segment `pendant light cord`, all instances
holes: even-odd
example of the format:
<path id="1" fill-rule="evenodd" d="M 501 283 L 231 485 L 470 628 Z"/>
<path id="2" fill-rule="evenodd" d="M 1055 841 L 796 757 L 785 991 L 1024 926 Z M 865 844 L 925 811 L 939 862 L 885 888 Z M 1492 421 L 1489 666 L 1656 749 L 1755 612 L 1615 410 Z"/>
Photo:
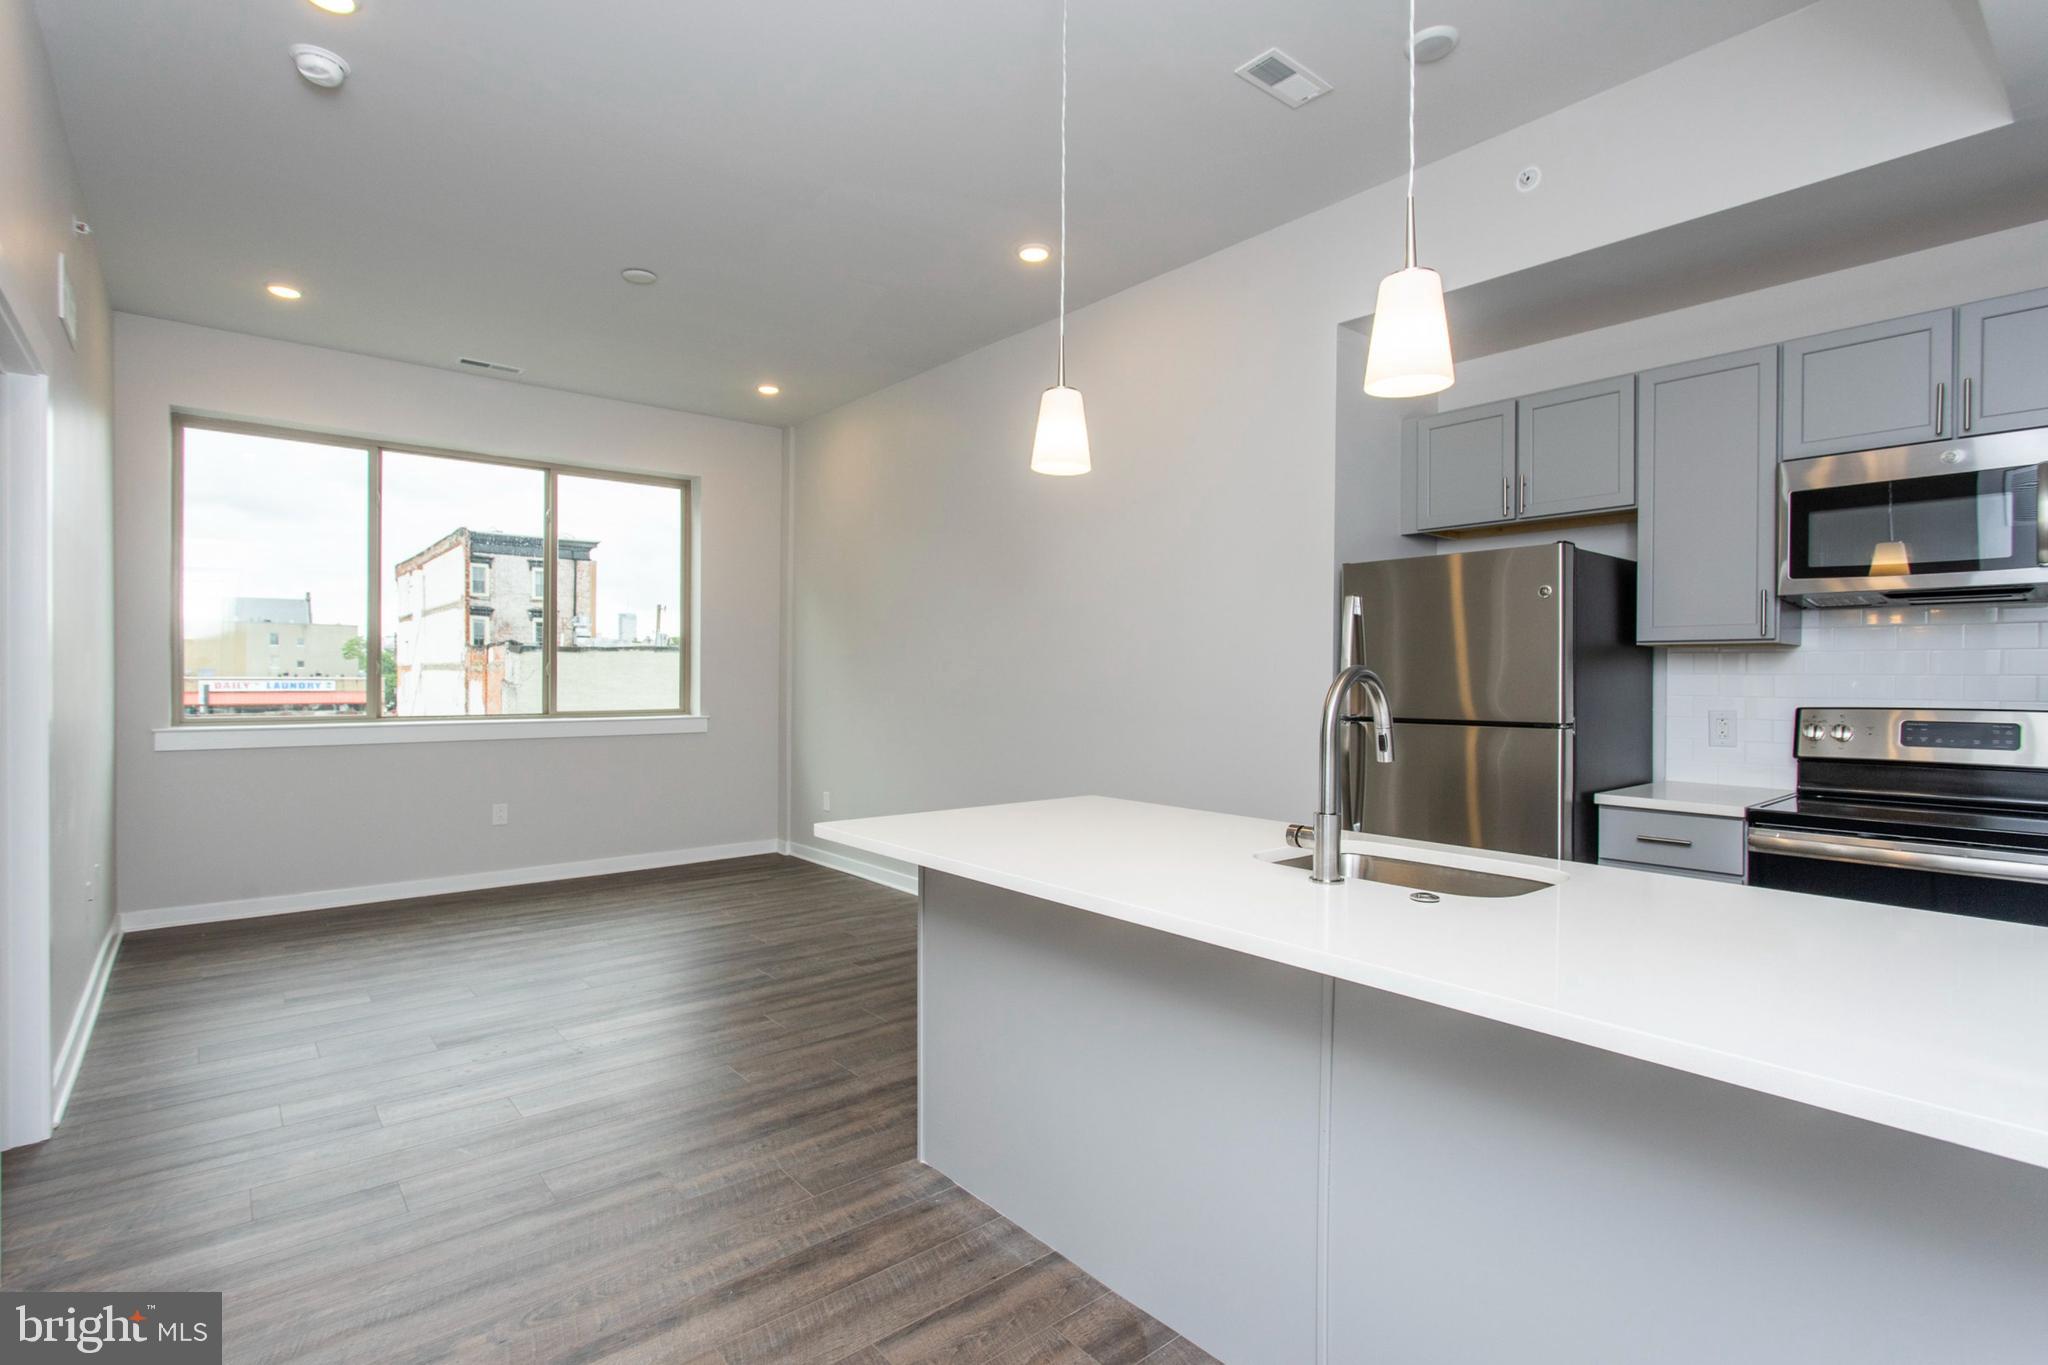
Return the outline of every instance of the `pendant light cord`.
<path id="1" fill-rule="evenodd" d="M 1068 85 L 1068 0 L 1062 0 L 1061 46 L 1059 252 L 1058 317 L 1058 386 L 1065 387 L 1065 360 L 1067 261 L 1067 188 L 1068 166 L 1067 127 Z"/>
<path id="2" fill-rule="evenodd" d="M 1414 268 L 1416 264 L 1415 220 L 1414 209 L 1416 169 L 1416 146 L 1415 141 L 1417 65 L 1415 46 L 1416 20 L 1416 0 L 1409 0 L 1407 52 L 1408 60 L 1408 98 L 1407 137 L 1408 167 L 1406 205 L 1406 234 L 1405 255 L 1407 268 Z"/>

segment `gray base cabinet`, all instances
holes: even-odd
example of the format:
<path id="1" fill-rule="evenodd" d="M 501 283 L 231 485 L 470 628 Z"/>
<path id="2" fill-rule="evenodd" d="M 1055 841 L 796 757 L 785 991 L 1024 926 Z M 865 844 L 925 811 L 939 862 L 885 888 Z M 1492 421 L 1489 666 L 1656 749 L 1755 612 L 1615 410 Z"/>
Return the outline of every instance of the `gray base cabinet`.
<path id="1" fill-rule="evenodd" d="M 1826 333 L 1786 343 L 1783 348 L 1782 457 L 1788 459 L 1936 440 L 1952 434 L 1950 380 L 1954 365 L 1954 310 L 1942 310 Z"/>
<path id="2" fill-rule="evenodd" d="M 1517 400 L 1518 516 L 1523 519 L 1578 514 L 1631 507 L 1636 501 L 1635 376 L 1629 375 L 1549 392 Z"/>
<path id="3" fill-rule="evenodd" d="M 1930 1361 L 2038 1365 L 2048 1332 L 2048 1171 L 927 870 L 920 918 L 919 1107 L 922 1158 L 1113 1289 L 1233 1365 L 1658 1362 L 1662 1365 L 1843 1365 Z"/>
<path id="4" fill-rule="evenodd" d="M 1959 326 L 1958 362 L 1961 408 L 1960 429 L 1966 434 L 1988 433 L 2048 425 L 2048 288 L 1968 305 L 1958 310 Z"/>
<path id="5" fill-rule="evenodd" d="M 1777 347 L 1765 347 L 1643 373 L 1638 384 L 1639 481 L 1643 508 L 1638 520 L 1638 641 L 1642 643 L 1794 643 L 1800 618 L 1776 596 Z"/>
<path id="6" fill-rule="evenodd" d="M 1455 528 L 1510 520 L 1514 516 L 1515 404 L 1511 401 L 1441 413 L 1415 419 L 1404 428 L 1404 530 L 1412 532 Z"/>

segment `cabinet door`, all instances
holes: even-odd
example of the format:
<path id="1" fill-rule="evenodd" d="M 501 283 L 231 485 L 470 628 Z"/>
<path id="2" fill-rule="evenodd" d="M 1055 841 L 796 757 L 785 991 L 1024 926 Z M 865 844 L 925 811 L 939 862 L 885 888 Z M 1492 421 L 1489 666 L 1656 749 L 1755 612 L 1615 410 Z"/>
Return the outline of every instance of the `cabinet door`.
<path id="1" fill-rule="evenodd" d="M 1519 514 L 1523 519 L 1631 507 L 1635 502 L 1635 379 L 1633 375 L 1562 389 L 1517 400 L 1517 460 L 1519 472 Z"/>
<path id="2" fill-rule="evenodd" d="M 1421 531 L 1499 522 L 1513 519 L 1515 403 L 1509 401 L 1415 418 L 1405 429 L 1405 462 L 1409 515 L 1404 530 Z"/>
<path id="3" fill-rule="evenodd" d="M 1960 430 L 1967 435 L 2048 425 L 2048 288 L 1967 305 L 1960 309 L 1958 368 L 1961 387 Z"/>
<path id="4" fill-rule="evenodd" d="M 1951 435 L 1954 311 L 1947 309 L 1815 336 L 1786 344 L 1783 349 L 1782 457 L 1787 459 L 1935 440 Z"/>
<path id="5" fill-rule="evenodd" d="M 1778 354 L 1773 346 L 1644 373 L 1639 378 L 1638 640 L 1643 643 L 1712 642 L 1789 642 L 1797 637 L 1797 613 L 1785 611 L 1775 593 Z"/>

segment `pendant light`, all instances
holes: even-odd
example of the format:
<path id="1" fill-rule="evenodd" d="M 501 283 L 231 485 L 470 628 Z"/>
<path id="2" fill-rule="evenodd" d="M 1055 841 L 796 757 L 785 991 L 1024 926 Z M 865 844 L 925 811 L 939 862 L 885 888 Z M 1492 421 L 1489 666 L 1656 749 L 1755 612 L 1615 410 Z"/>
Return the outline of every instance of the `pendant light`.
<path id="1" fill-rule="evenodd" d="M 1061 477 L 1089 473 L 1092 465 L 1082 394 L 1066 384 L 1064 361 L 1066 325 L 1067 206 L 1068 2 L 1062 0 L 1061 27 L 1060 163 L 1060 190 L 1057 383 L 1042 395 L 1030 466 L 1033 472 Z"/>
<path id="2" fill-rule="evenodd" d="M 1371 396 L 1395 398 L 1423 396 L 1448 389 L 1455 378 L 1441 278 L 1435 270 L 1417 266 L 1415 214 L 1415 116 L 1416 94 L 1415 0 L 1410 0 L 1408 53 L 1409 81 L 1405 268 L 1386 276 L 1379 286 L 1363 383 L 1364 391 Z"/>

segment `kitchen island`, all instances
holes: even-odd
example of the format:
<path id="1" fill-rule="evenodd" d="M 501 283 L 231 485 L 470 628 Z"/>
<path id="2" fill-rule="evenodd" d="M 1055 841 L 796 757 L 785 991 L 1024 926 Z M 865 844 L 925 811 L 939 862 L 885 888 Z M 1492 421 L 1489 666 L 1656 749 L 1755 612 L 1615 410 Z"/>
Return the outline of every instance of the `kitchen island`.
<path id="1" fill-rule="evenodd" d="M 2024 926 L 1596 867 L 1350 836 L 1347 848 L 1511 874 L 1544 884 L 1526 896 L 1417 903 L 1406 888 L 1356 880 L 1326 887 L 1283 865 L 1282 823 L 1091 797 L 819 824 L 818 837 L 920 867 L 920 1141 L 923 1158 L 1212 1352 L 1229 1361 L 2038 1361 L 2048 1318 L 2048 932 Z"/>

